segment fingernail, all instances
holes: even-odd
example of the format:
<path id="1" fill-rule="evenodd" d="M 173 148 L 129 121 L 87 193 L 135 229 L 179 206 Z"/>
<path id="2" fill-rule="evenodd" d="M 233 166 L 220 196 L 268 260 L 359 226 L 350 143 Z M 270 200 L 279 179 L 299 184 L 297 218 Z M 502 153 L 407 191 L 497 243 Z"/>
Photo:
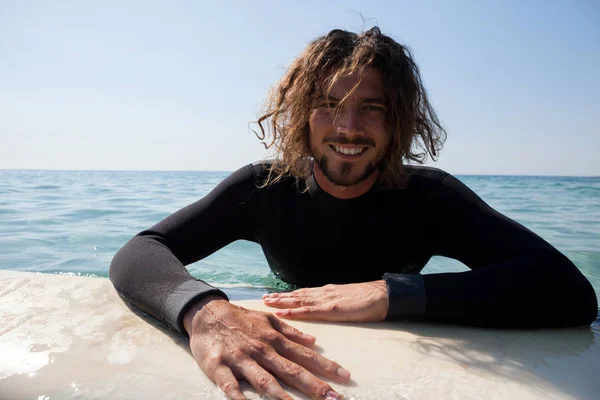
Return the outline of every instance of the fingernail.
<path id="1" fill-rule="evenodd" d="M 308 334 L 303 334 L 303 337 L 308 340 L 316 340 L 316 337 L 313 336 Z"/>
<path id="2" fill-rule="evenodd" d="M 330 391 L 326 393 L 326 395 L 325 400 L 339 400 L 343 398 L 340 395 L 333 391 Z"/>
<path id="3" fill-rule="evenodd" d="M 351 379 L 350 378 L 351 375 L 350 372 L 341 367 L 340 366 L 337 370 L 337 372 L 338 376 L 345 380 Z"/>

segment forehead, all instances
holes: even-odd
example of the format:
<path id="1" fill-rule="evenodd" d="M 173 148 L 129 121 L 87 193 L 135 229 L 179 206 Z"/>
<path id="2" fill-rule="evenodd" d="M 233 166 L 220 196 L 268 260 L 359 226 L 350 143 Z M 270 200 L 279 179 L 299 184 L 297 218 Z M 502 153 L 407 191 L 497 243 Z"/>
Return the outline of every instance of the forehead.
<path id="1" fill-rule="evenodd" d="M 381 72 L 376 69 L 369 68 L 364 75 L 359 84 L 359 76 L 356 73 L 342 78 L 336 81 L 331 87 L 330 95 L 338 98 L 342 98 L 358 84 L 355 92 L 350 96 L 356 98 L 380 98 L 385 97 L 385 92 L 383 78 Z"/>

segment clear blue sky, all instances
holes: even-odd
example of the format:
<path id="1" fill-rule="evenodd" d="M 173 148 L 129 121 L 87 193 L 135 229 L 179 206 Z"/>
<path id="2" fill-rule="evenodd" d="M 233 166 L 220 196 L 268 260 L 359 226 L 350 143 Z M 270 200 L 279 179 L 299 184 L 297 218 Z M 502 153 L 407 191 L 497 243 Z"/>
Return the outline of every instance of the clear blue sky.
<path id="1" fill-rule="evenodd" d="M 233 1 L 0 1 L 0 169 L 232 170 L 267 155 L 247 124 L 257 118 L 269 87 L 279 79 L 289 63 L 310 40 L 336 27 L 358 31 L 377 23 L 384 32 L 412 48 L 438 115 L 448 129 L 448 139 L 437 166 L 456 174 L 600 175 L 600 7 L 596 0 L 566 1 Z"/>

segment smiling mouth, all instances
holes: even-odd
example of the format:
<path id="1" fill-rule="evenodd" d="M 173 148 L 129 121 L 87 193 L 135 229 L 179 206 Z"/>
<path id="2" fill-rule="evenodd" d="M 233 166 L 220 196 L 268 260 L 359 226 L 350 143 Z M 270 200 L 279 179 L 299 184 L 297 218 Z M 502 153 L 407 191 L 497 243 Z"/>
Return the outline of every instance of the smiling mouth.
<path id="1" fill-rule="evenodd" d="M 332 150 L 338 154 L 343 156 L 356 157 L 357 157 L 363 154 L 367 149 L 367 147 L 347 147 L 335 145 L 329 145 Z"/>

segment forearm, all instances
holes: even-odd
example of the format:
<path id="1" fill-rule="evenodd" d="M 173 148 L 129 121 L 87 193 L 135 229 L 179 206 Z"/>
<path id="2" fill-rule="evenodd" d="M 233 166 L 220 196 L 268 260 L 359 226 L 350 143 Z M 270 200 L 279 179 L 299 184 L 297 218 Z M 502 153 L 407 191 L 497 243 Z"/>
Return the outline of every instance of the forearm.
<path id="1" fill-rule="evenodd" d="M 174 329 L 184 334 L 183 317 L 186 311 L 201 298 L 211 294 L 226 298 L 225 294 L 219 290 L 191 276 L 184 266 L 160 240 L 152 235 L 138 235 L 128 242 L 114 257 L 110 267 L 109 276 L 119 294 L 134 306 Z"/>
<path id="2" fill-rule="evenodd" d="M 426 310 L 422 317 L 426 320 L 494 327 L 554 327 L 590 324 L 597 316 L 597 300 L 592 286 L 573 263 L 550 244 L 524 226 L 497 212 L 457 179 L 447 175 L 439 185 L 433 185 L 428 189 L 427 230 L 431 253 L 459 260 L 472 270 L 467 272 L 423 275 L 423 284 L 426 295 Z"/>
<path id="3" fill-rule="evenodd" d="M 590 284 L 574 265 L 560 254 L 551 254 L 523 257 L 503 263 L 478 268 L 471 271 L 460 273 L 426 274 L 422 276 L 425 304 L 420 303 L 422 314 L 415 313 L 407 314 L 405 318 L 489 327 L 556 327 L 584 325 L 593 322 L 597 315 L 597 298 Z M 403 287 L 408 287 L 407 301 L 415 303 L 415 288 L 401 282 L 392 283 L 392 292 L 398 293 L 396 301 L 392 301 L 389 315 L 402 318 L 405 311 L 401 306 L 393 308 L 394 304 L 401 304 Z M 414 305 L 407 310 L 416 310 Z M 388 286 L 391 280 L 387 278 Z"/>

